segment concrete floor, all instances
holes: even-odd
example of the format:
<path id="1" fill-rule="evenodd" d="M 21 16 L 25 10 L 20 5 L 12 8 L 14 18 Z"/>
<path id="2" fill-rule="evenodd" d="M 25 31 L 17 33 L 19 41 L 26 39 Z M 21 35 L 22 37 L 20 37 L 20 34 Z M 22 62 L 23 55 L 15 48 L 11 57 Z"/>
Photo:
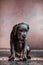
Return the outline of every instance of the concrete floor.
<path id="1" fill-rule="evenodd" d="M 43 65 L 43 50 L 31 51 L 30 53 L 31 59 L 29 59 L 25 62 L 21 61 L 16 61 L 16 59 L 13 63 L 12 61 L 10 62 L 9 63 L 8 58 L 10 54 L 10 52 L 9 51 L 5 51 L 4 49 L 4 51 L 0 50 L 0 65 Z"/>
<path id="2" fill-rule="evenodd" d="M 8 61 L 8 57 L 0 57 L 0 65 L 43 65 L 43 58 L 39 57 L 41 58 L 35 57 L 37 58 L 33 57 L 32 59 L 32 56 L 30 60 L 29 58 L 27 61 L 20 61 L 16 59 L 15 61 Z"/>
<path id="3" fill-rule="evenodd" d="M 29 61 L 23 62 L 18 62 L 16 61 L 12 62 L 4 61 L 0 61 L 0 65 L 43 65 L 43 62 L 39 61 L 33 61 L 27 62 Z"/>

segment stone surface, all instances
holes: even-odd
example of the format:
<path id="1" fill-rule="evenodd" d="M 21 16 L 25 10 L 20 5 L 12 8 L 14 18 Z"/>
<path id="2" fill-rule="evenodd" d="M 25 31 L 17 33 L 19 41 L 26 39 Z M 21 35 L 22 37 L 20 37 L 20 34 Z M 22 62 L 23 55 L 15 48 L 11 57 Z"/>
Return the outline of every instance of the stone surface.
<path id="1" fill-rule="evenodd" d="M 0 65 L 43 65 L 43 61 L 30 61 L 28 62 L 29 61 L 22 62 L 24 61 L 17 62 L 19 61 L 13 61 L 15 62 L 11 61 L 12 62 L 8 61 L 3 61 L 5 60 L 1 61 L 0 60 Z"/>

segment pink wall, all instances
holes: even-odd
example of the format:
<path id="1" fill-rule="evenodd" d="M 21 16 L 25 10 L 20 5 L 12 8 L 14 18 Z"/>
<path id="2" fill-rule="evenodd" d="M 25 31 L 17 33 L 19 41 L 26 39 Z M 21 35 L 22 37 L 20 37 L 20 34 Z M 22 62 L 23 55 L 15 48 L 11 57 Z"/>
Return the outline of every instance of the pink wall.
<path id="1" fill-rule="evenodd" d="M 28 36 L 27 36 L 29 44 L 31 48 L 43 48 L 43 1 L 41 0 L 0 0 L 0 48 L 10 48 L 10 33 L 12 29 L 12 28 L 15 24 L 20 22 L 24 22 L 28 24 L 29 24 L 30 28 L 29 33 L 28 31 Z"/>

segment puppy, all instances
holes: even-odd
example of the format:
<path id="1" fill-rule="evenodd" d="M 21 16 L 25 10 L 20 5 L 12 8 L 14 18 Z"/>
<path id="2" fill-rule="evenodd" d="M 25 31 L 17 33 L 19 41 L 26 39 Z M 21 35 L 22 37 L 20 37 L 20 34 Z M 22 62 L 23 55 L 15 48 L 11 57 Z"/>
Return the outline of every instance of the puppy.
<path id="1" fill-rule="evenodd" d="M 11 56 L 9 57 L 9 61 L 12 60 L 14 61 L 15 56 L 16 57 L 24 59 L 22 60 L 28 60 L 26 59 L 31 57 L 28 56 L 28 54 L 30 51 L 30 49 L 28 45 L 27 44 L 27 36 L 26 38 L 27 34 L 27 33 L 29 29 L 29 25 L 25 23 L 21 23 L 17 24 L 14 26 L 12 32 L 11 30 L 10 41 L 10 46 Z"/>

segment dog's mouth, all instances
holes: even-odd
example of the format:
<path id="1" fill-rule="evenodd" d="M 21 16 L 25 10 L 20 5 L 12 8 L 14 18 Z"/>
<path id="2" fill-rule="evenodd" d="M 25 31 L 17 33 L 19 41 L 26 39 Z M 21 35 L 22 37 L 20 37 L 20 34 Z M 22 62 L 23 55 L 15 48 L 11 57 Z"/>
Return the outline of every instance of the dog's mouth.
<path id="1" fill-rule="evenodd" d="M 23 41 L 25 41 L 25 38 L 18 38 L 18 40 Z"/>

